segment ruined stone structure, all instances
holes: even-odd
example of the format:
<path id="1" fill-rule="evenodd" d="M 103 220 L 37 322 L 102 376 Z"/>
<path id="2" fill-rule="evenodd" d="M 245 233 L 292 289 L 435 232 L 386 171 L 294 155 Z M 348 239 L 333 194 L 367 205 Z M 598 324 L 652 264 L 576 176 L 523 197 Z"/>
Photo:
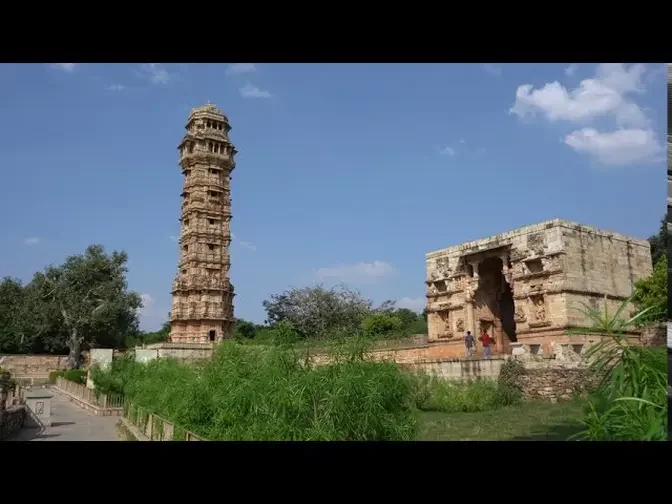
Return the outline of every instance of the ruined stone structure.
<path id="1" fill-rule="evenodd" d="M 192 110 L 186 125 L 187 132 L 178 147 L 180 154 L 180 164 L 184 179 L 182 203 L 179 265 L 172 292 L 171 329 L 169 341 L 176 343 L 202 343 L 215 342 L 231 336 L 234 319 L 233 310 L 233 287 L 229 279 L 230 260 L 229 247 L 231 239 L 230 228 L 231 213 L 230 186 L 231 173 L 235 166 L 234 158 L 236 151 L 228 135 L 231 128 L 227 117 L 215 106 L 209 104 Z"/>
<path id="2" fill-rule="evenodd" d="M 553 351 L 553 343 L 582 343 L 575 345 L 580 352 L 586 340 L 585 336 L 567 336 L 567 329 L 571 327 L 587 327 L 592 325 L 579 310 L 582 302 L 596 307 L 607 301 L 611 313 L 615 313 L 616 307 L 631 294 L 634 281 L 652 274 L 652 267 L 649 242 L 561 220 L 552 220 L 488 238 L 471 242 L 426 254 L 429 339 L 431 344 L 445 343 L 454 347 L 456 356 L 463 354 L 463 334 L 469 329 L 476 337 L 485 330 L 495 341 L 494 353 L 511 353 L 511 343 L 525 343 L 533 354 Z"/>

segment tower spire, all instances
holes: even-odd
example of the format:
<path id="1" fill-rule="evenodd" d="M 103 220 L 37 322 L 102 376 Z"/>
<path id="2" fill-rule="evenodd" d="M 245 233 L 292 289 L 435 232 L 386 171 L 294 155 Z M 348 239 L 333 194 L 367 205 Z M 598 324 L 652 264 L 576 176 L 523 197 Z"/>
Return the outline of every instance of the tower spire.
<path id="1" fill-rule="evenodd" d="M 213 104 L 209 102 L 205 105 L 192 110 L 186 124 L 186 133 L 178 147 L 180 154 L 180 164 L 184 180 L 182 195 L 182 202 L 179 264 L 172 291 L 171 330 L 169 342 L 200 343 L 214 342 L 231 337 L 234 323 L 233 308 L 233 287 L 229 279 L 230 260 L 229 249 L 231 238 L 230 175 L 235 166 L 234 158 L 236 151 L 228 136 L 231 128 L 227 117 Z"/>

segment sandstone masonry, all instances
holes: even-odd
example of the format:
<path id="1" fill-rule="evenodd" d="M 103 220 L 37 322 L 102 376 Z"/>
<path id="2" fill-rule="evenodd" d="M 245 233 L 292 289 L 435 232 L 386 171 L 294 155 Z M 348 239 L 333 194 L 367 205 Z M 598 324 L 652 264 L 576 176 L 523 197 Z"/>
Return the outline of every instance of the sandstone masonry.
<path id="1" fill-rule="evenodd" d="M 596 308 L 606 302 L 613 314 L 619 304 L 631 294 L 634 282 L 651 274 L 652 268 L 649 242 L 563 220 L 552 220 L 514 230 L 506 233 L 433 252 L 426 255 L 429 344 L 443 344 L 451 348 L 456 356 L 463 352 L 463 333 L 468 330 L 477 335 L 486 330 L 495 341 L 495 353 L 512 353 L 512 343 L 524 343 L 533 355 L 553 352 L 553 343 L 571 344 L 581 354 L 584 344 L 593 342 L 586 336 L 567 336 L 567 328 L 592 326 L 578 309 L 583 302 Z"/>
<path id="2" fill-rule="evenodd" d="M 233 306 L 234 289 L 229 279 L 230 260 L 229 249 L 231 238 L 230 228 L 231 212 L 230 185 L 231 173 L 235 166 L 234 157 L 237 151 L 228 136 L 231 127 L 227 118 L 217 107 L 209 104 L 192 110 L 186 125 L 187 132 L 178 147 L 180 152 L 180 165 L 184 178 L 182 205 L 179 264 L 172 291 L 171 330 L 169 341 L 175 343 L 209 343 L 231 337 L 234 323 Z"/>

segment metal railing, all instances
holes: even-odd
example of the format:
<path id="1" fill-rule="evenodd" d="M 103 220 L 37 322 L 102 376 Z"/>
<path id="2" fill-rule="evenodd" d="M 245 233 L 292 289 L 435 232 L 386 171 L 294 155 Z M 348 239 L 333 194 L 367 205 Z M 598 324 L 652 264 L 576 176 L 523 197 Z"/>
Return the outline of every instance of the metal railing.
<path id="1" fill-rule="evenodd" d="M 151 441 L 205 441 L 207 440 L 148 410 L 129 401 L 124 402 L 124 418 L 136 427 Z"/>
<path id="2" fill-rule="evenodd" d="M 56 387 L 77 398 L 94 406 L 101 408 L 118 409 L 123 407 L 124 399 L 123 395 L 112 393 L 106 394 L 102 394 L 93 389 L 88 388 L 84 385 L 68 380 L 62 377 L 56 377 Z"/>

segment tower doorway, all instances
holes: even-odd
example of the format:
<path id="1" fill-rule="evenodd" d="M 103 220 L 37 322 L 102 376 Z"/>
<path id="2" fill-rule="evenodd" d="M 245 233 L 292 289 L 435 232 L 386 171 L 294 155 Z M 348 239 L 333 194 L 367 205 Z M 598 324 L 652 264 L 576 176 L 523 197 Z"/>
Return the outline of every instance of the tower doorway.
<path id="1" fill-rule="evenodd" d="M 214 342 L 216 337 L 216 331 L 214 330 L 210 330 L 209 333 L 209 340 L 210 342 Z"/>
<path id="2" fill-rule="evenodd" d="M 516 325 L 514 317 L 515 308 L 512 289 L 504 277 L 503 272 L 503 260 L 498 257 L 489 257 L 481 262 L 478 268 L 479 281 L 476 296 L 477 317 L 481 320 L 481 324 L 486 321 L 491 321 L 492 326 L 486 323 L 488 331 L 497 344 L 493 350 L 498 353 L 510 353 L 510 343 L 516 342 Z"/>

